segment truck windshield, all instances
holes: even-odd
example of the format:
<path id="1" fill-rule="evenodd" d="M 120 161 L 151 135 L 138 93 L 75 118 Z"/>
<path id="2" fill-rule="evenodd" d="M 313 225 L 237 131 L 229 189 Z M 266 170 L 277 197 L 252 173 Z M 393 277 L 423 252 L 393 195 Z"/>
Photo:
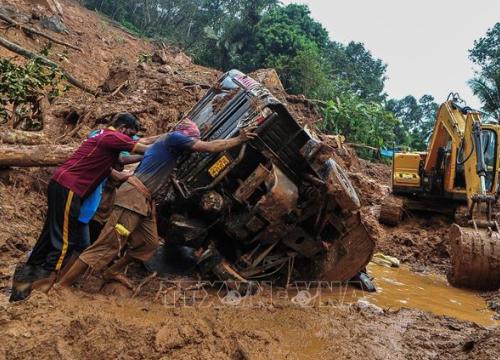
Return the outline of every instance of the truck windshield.
<path id="1" fill-rule="evenodd" d="M 482 130 L 481 134 L 482 140 L 482 145 L 484 158 L 486 166 L 486 177 L 485 182 L 487 192 L 492 192 L 492 187 L 495 179 L 496 167 L 496 150 L 497 144 L 496 133 L 491 130 Z"/>

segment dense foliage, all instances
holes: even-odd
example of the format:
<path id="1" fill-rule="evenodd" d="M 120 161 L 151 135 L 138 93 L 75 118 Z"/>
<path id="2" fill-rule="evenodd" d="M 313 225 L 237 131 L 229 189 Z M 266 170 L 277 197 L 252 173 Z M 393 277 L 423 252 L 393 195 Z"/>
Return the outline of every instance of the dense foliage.
<path id="1" fill-rule="evenodd" d="M 349 92 L 345 92 L 334 100 L 327 101 L 327 105 L 324 111 L 324 121 L 322 129 L 328 132 L 337 133 L 341 133 L 353 143 L 359 143 L 379 147 L 394 143 L 395 139 L 394 127 L 400 124 L 392 112 L 386 111 L 382 105 L 376 102 L 370 101 L 363 101 L 355 94 Z"/>
<path id="2" fill-rule="evenodd" d="M 434 125 L 436 112 L 438 108 L 438 104 L 434 102 L 434 98 L 429 95 L 424 95 L 418 100 L 414 97 L 409 95 L 400 100 L 396 100 L 392 99 L 387 102 L 386 108 L 396 116 L 401 121 L 394 128 L 395 135 L 398 139 L 398 145 L 404 145 L 414 149 L 424 150 L 431 133 Z"/>
<path id="3" fill-rule="evenodd" d="M 38 98 L 42 95 L 51 98 L 59 96 L 66 88 L 60 84 L 63 76 L 59 70 L 53 68 L 49 68 L 43 65 L 39 58 L 32 59 L 21 65 L 16 63 L 11 58 L 0 58 L 0 92 L 2 95 L 0 98 L 0 123 L 4 122 L 11 121 L 14 127 L 20 126 L 25 129 L 36 129 L 41 125 L 38 121 Z"/>
<path id="4" fill-rule="evenodd" d="M 345 45 L 332 40 L 323 26 L 312 18 L 308 6 L 293 4 L 284 6 L 277 0 L 115 0 L 111 1 L 95 0 L 83 0 L 87 7 L 104 13 L 131 30 L 152 38 L 166 40 L 192 55 L 198 63 L 223 70 L 238 68 L 247 72 L 261 68 L 272 67 L 277 70 L 288 93 L 303 93 L 308 97 L 322 101 L 325 121 L 322 125 L 323 130 L 345 134 L 351 142 L 358 142 L 376 147 L 403 144 L 422 149 L 426 146 L 421 136 L 426 134 L 431 116 L 430 109 L 435 109 L 438 105 L 427 106 L 431 96 L 425 96 L 417 102 L 409 103 L 407 98 L 388 101 L 384 89 L 386 65 L 370 53 L 362 43 L 351 42 Z M 418 109 L 408 110 L 409 105 Z"/>
<path id="5" fill-rule="evenodd" d="M 469 53 L 470 59 L 480 68 L 476 72 L 475 77 L 469 83 L 473 91 L 479 98 L 483 105 L 483 110 L 492 114 L 500 121 L 500 23 L 496 23 L 493 28 L 489 29 L 485 36 L 474 42 L 474 46 Z"/>

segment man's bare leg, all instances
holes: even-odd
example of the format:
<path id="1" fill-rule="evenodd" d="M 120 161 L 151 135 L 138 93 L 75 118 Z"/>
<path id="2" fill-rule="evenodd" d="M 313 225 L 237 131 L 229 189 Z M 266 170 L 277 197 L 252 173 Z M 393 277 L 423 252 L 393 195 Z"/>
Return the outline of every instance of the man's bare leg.
<path id="1" fill-rule="evenodd" d="M 117 281 L 121 283 L 130 289 L 134 289 L 134 285 L 132 281 L 126 277 L 124 273 L 125 267 L 134 261 L 134 258 L 126 254 L 118 260 L 106 270 L 103 274 L 103 278 L 108 281 Z"/>
<path id="2" fill-rule="evenodd" d="M 75 262 L 78 258 L 78 257 L 79 256 L 74 253 L 72 253 L 67 261 L 62 268 L 58 275 L 58 279 L 60 279 L 65 275 Z"/>
<path id="3" fill-rule="evenodd" d="M 69 287 L 88 269 L 88 265 L 79 258 L 78 257 L 66 272 L 65 270 L 58 282 L 60 287 Z"/>
<path id="4" fill-rule="evenodd" d="M 56 272 L 52 272 L 49 276 L 35 281 L 32 284 L 32 290 L 36 290 L 47 293 L 51 288 L 55 282 L 56 280 Z"/>

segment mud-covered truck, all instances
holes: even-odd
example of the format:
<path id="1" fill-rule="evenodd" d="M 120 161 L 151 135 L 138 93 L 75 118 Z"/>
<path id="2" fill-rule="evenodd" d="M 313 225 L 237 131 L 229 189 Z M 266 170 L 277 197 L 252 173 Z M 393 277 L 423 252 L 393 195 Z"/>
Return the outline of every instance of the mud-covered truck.
<path id="1" fill-rule="evenodd" d="M 361 221 L 359 210 L 360 202 L 357 194 L 345 172 L 332 157 L 332 150 L 293 118 L 284 104 L 279 101 L 262 85 L 250 77 L 234 69 L 223 75 L 187 115 L 200 127 L 202 140 L 226 139 L 237 135 L 241 128 L 256 127 L 257 139 L 219 154 L 193 153 L 181 158 L 171 180 L 158 200 L 159 233 L 167 240 L 166 246 L 177 244 L 197 250 L 199 270 L 211 271 L 224 279 L 241 280 L 291 278 L 324 279 L 332 281 L 348 281 L 365 268 L 371 257 L 376 244 Z M 162 262 L 161 251 L 150 266 L 157 266 Z"/>

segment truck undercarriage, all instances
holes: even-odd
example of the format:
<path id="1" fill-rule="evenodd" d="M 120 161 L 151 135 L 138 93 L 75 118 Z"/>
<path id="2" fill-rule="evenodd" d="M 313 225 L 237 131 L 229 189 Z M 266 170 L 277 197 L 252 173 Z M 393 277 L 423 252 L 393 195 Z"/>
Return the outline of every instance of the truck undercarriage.
<path id="1" fill-rule="evenodd" d="M 370 260 L 375 244 L 360 220 L 358 197 L 343 169 L 332 158 L 332 149 L 295 121 L 282 103 L 277 100 L 260 83 L 234 69 L 225 74 L 191 111 L 187 116 L 199 126 L 204 141 L 234 137 L 244 127 L 256 127 L 257 138 L 237 148 L 219 154 L 193 153 L 182 158 L 171 180 L 158 200 L 159 231 L 169 244 L 177 244 L 197 250 L 197 262 L 199 271 L 211 271 L 224 278 L 217 270 L 222 262 L 226 264 L 233 280 L 279 279 L 297 277 L 312 280 L 347 281 L 359 273 Z M 162 259 L 155 257 L 154 264 Z"/>

